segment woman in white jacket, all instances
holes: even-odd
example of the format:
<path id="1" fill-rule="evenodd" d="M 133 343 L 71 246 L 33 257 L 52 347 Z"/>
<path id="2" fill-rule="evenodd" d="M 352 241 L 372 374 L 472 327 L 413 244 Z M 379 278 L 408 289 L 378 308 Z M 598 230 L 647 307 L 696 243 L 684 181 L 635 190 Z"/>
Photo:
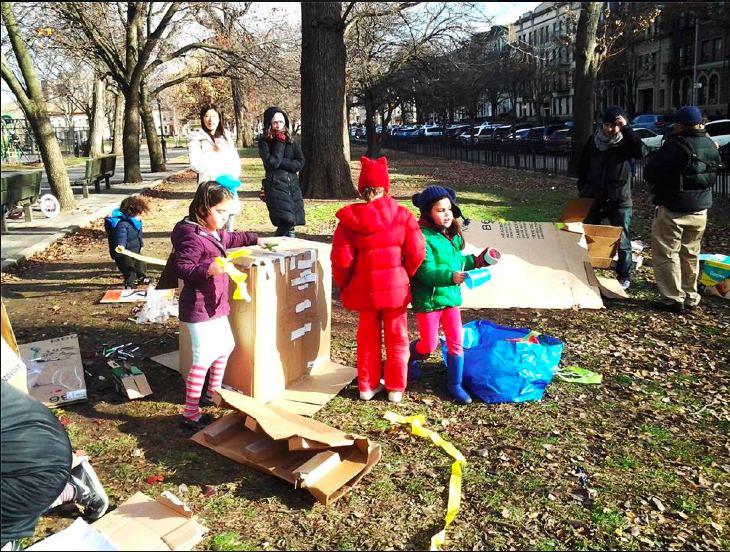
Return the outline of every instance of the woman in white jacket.
<path id="1" fill-rule="evenodd" d="M 230 175 L 235 181 L 239 179 L 241 172 L 241 164 L 235 144 L 229 131 L 225 127 L 223 115 L 218 107 L 213 103 L 203 105 L 200 110 L 201 130 L 191 132 L 189 139 L 189 158 L 191 169 L 198 174 L 198 184 L 214 180 L 223 175 Z M 233 231 L 235 214 L 241 212 L 240 203 L 235 189 L 233 188 L 234 204 L 226 226 L 227 231 Z"/>

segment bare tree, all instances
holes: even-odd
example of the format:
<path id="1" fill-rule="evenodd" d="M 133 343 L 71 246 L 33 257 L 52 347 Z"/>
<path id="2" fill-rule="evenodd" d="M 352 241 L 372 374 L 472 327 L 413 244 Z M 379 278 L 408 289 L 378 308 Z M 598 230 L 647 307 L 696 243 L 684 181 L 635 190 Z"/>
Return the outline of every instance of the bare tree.
<path id="1" fill-rule="evenodd" d="M 7 30 L 10 43 L 20 74 L 15 73 L 6 59 L 4 52 L 0 53 L 0 64 L 2 77 L 19 102 L 37 139 L 40 152 L 51 189 L 59 201 L 62 210 L 70 210 L 76 207 L 66 168 L 61 151 L 51 124 L 45 97 L 27 45 L 21 34 L 13 6 L 11 2 L 2 2 L 2 23 Z"/>

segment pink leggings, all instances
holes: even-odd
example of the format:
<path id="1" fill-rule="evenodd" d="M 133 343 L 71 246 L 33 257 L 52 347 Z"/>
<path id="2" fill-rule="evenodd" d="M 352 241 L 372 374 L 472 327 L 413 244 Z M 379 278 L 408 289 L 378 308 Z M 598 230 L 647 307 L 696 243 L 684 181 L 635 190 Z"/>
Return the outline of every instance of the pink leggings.
<path id="1" fill-rule="evenodd" d="M 444 309 L 425 313 L 416 313 L 417 322 L 419 329 L 420 339 L 416 345 L 417 352 L 422 355 L 427 355 L 434 351 L 439 345 L 439 322 L 443 328 L 449 355 L 458 356 L 463 356 L 463 330 L 459 306 Z"/>

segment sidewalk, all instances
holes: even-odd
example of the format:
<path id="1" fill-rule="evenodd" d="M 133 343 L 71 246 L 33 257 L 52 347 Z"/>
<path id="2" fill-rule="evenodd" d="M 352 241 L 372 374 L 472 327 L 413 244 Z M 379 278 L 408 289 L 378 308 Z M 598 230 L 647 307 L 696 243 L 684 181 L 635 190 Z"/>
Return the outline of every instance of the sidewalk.
<path id="1" fill-rule="evenodd" d="M 143 182 L 135 184 L 122 184 L 123 170 L 112 181 L 111 189 L 107 189 L 102 185 L 101 193 L 90 192 L 90 198 L 84 199 L 79 188 L 74 188 L 75 199 L 78 207 L 74 212 L 60 214 L 57 218 L 47 219 L 37 206 L 33 208 L 33 221 L 25 224 L 23 216 L 18 220 L 7 219 L 9 233 L 2 236 L 1 244 L 2 262 L 1 270 L 3 271 L 22 262 L 28 257 L 50 246 L 57 240 L 94 220 L 110 213 L 124 198 L 157 185 L 171 176 L 186 170 L 190 165 L 167 162 L 167 172 L 149 173 L 149 166 L 141 165 Z"/>

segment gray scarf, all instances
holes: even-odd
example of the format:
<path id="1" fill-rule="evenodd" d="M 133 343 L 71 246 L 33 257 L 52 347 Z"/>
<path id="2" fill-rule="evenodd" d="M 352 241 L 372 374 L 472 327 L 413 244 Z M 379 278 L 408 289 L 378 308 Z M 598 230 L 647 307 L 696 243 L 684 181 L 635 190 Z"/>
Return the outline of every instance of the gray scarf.
<path id="1" fill-rule="evenodd" d="M 599 151 L 605 151 L 611 147 L 613 147 L 619 143 L 623 138 L 623 134 L 619 132 L 613 136 L 607 137 L 602 131 L 599 127 L 594 136 L 595 144 Z"/>

